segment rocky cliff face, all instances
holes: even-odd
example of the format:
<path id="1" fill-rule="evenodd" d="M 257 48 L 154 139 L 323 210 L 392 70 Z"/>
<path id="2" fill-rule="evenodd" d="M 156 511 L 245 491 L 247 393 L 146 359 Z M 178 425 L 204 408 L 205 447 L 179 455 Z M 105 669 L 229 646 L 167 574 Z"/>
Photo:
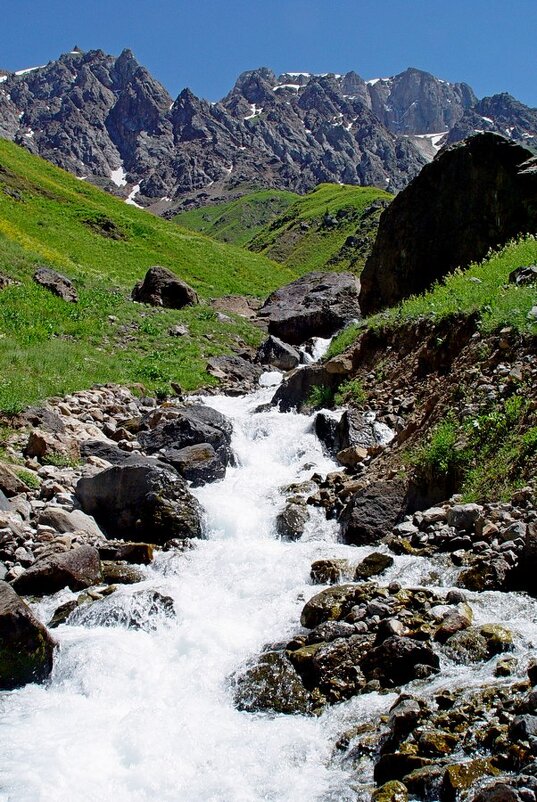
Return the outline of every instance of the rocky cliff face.
<path id="1" fill-rule="evenodd" d="M 127 49 L 117 59 L 98 50 L 84 53 L 77 48 L 45 66 L 0 76 L 0 136 L 11 139 L 60 166 L 123 197 L 163 213 L 174 201 L 198 205 L 246 187 L 269 186 L 303 192 L 324 181 L 376 186 L 394 191 L 402 189 L 434 155 L 448 134 L 459 139 L 481 123 L 488 109 L 480 105 L 467 84 L 451 84 L 412 68 L 392 78 L 364 81 L 357 73 L 317 75 L 291 72 L 278 77 L 267 67 L 241 74 L 231 92 L 218 103 L 210 104 L 184 89 L 175 101 Z M 535 113 L 514 101 L 497 114 L 499 126 L 530 138 L 537 135 Z"/>
<path id="2" fill-rule="evenodd" d="M 459 266 L 464 267 L 483 258 L 491 247 L 501 245 L 520 233 L 534 233 L 537 228 L 537 166 L 532 151 L 493 133 L 482 133 L 449 148 L 423 169 L 419 176 L 393 200 L 381 217 L 377 238 L 361 276 L 360 308 L 366 315 L 427 289 L 435 282 Z"/>

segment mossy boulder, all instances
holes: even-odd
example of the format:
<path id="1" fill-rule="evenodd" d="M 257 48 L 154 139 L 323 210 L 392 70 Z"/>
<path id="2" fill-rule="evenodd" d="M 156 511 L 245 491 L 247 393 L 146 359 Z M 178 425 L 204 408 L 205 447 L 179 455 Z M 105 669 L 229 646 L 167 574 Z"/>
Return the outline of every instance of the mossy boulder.
<path id="1" fill-rule="evenodd" d="M 393 557 L 378 552 L 374 552 L 368 555 L 357 567 L 355 573 L 355 581 L 366 580 L 378 575 L 382 573 L 393 565 L 394 561 Z"/>
<path id="2" fill-rule="evenodd" d="M 390 781 L 374 791 L 372 795 L 372 802 L 407 802 L 408 798 L 408 791 L 405 785 L 399 781 Z"/>
<path id="3" fill-rule="evenodd" d="M 488 647 L 489 655 L 492 656 L 513 650 L 513 635 L 509 629 L 498 624 L 486 624 L 479 628 L 480 635 L 485 638 Z"/>
<path id="4" fill-rule="evenodd" d="M 479 781 L 488 776 L 494 776 L 501 773 L 494 765 L 490 758 L 480 758 L 461 763 L 450 764 L 445 770 L 441 785 L 440 796 L 440 802 L 456 802 L 460 794 L 471 788 Z"/>
<path id="5" fill-rule="evenodd" d="M 52 669 L 55 642 L 46 629 L 35 617 L 29 607 L 7 583 L 0 581 L 0 690 L 10 690 L 30 682 L 38 682 L 47 678 Z"/>
<path id="6" fill-rule="evenodd" d="M 326 621 L 333 620 L 337 620 L 342 616 L 344 609 L 348 606 L 352 606 L 352 601 L 357 594 L 357 589 L 355 585 L 348 584 L 344 584 L 324 590 L 312 597 L 307 603 L 303 609 L 301 616 L 301 625 L 311 629 Z"/>

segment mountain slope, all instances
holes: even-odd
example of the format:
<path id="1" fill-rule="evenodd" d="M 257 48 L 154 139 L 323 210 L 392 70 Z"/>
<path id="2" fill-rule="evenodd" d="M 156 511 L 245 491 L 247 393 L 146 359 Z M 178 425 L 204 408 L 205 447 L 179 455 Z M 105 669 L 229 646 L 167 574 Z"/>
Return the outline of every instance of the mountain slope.
<path id="1" fill-rule="evenodd" d="M 299 198 L 298 194 L 277 190 L 264 190 L 246 194 L 235 200 L 225 203 L 209 205 L 181 213 L 173 217 L 174 222 L 188 229 L 200 232 L 220 241 L 240 245 L 244 245 L 255 236 L 271 221 L 282 213 Z"/>
<path id="2" fill-rule="evenodd" d="M 153 263 L 169 267 L 194 286 L 203 298 L 230 293 L 246 293 L 261 296 L 296 277 L 295 273 L 260 256 L 221 244 L 127 205 L 8 142 L 0 141 L 0 273 L 19 282 L 0 291 L 0 409 L 14 408 L 45 396 L 87 386 L 96 381 L 142 382 L 149 388 L 169 389 L 169 381 L 179 382 L 187 389 L 211 382 L 205 373 L 205 357 L 228 351 L 238 338 L 253 344 L 259 340 L 259 332 L 242 319 L 222 320 L 206 305 L 179 310 L 161 310 L 132 303 L 129 291 Z M 32 282 L 36 267 L 43 264 L 59 270 L 74 282 L 80 297 L 79 304 L 68 304 Z M 168 335 L 169 327 L 180 322 L 187 325 L 191 334 L 179 339 Z"/>
<path id="3" fill-rule="evenodd" d="M 250 250 L 266 255 L 292 269 L 302 273 L 322 269 L 350 270 L 359 273 L 371 249 L 376 233 L 380 215 L 393 196 L 375 188 L 325 184 L 300 198 L 282 215 L 266 226 L 248 245 Z"/>

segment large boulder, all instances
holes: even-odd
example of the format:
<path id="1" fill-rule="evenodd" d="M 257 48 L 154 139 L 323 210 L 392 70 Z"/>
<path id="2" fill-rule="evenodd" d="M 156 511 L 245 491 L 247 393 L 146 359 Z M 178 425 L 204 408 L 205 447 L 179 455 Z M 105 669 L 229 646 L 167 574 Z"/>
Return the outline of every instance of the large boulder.
<path id="1" fill-rule="evenodd" d="M 106 469 L 93 476 L 80 479 L 76 487 L 76 495 L 84 511 L 94 517 L 108 536 L 160 544 L 174 538 L 182 539 L 202 536 L 200 505 L 189 491 L 184 481 L 173 468 L 151 459 L 132 456 L 125 463 Z"/>
<path id="2" fill-rule="evenodd" d="M 0 690 L 10 690 L 27 683 L 45 679 L 51 673 L 55 643 L 43 624 L 38 621 L 26 603 L 22 600 L 11 586 L 0 580 Z"/>
<path id="3" fill-rule="evenodd" d="M 90 545 L 84 545 L 68 551 L 50 555 L 38 560 L 14 581 L 13 586 L 16 591 L 23 594 L 41 595 L 54 593 L 66 587 L 74 591 L 81 590 L 97 583 L 101 580 L 101 565 L 98 551 Z"/>
<path id="4" fill-rule="evenodd" d="M 269 333 L 290 344 L 300 344 L 315 336 L 328 337 L 351 320 L 361 317 L 358 302 L 358 283 L 356 277 L 347 273 L 333 273 L 313 272 L 273 292 L 258 312 L 258 318 L 267 321 Z"/>
<path id="5" fill-rule="evenodd" d="M 136 301 L 162 307 L 179 309 L 186 306 L 199 304 L 199 300 L 196 292 L 169 269 L 159 266 L 155 266 L 148 269 L 143 281 L 138 282 L 132 292 L 132 299 Z"/>
<path id="6" fill-rule="evenodd" d="M 340 517 L 343 539 L 345 543 L 361 546 L 375 544 L 390 533 L 396 524 L 400 522 L 406 513 L 408 507 L 407 484 L 401 480 L 395 479 L 391 481 L 376 481 L 354 494 L 342 512 Z"/>
<path id="7" fill-rule="evenodd" d="M 365 315 L 395 304 L 405 297 L 422 292 L 457 267 L 464 267 L 483 258 L 491 247 L 499 246 L 518 234 L 535 231 L 537 219 L 537 173 L 523 166 L 534 155 L 531 151 L 496 134 L 484 133 L 453 146 L 437 156 L 431 164 L 425 166 L 408 187 L 398 194 L 382 215 L 375 244 L 361 275 L 360 305 Z"/>
<path id="8" fill-rule="evenodd" d="M 40 267 L 35 273 L 33 277 L 35 282 L 63 300 L 72 303 L 78 302 L 78 294 L 72 282 L 66 277 L 56 271 L 46 267 Z"/>

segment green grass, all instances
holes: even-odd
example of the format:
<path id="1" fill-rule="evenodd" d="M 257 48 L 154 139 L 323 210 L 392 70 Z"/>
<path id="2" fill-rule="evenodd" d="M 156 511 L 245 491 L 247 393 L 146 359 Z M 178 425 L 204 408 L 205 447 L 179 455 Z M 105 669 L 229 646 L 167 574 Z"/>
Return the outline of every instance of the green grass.
<path id="1" fill-rule="evenodd" d="M 190 230 L 200 232 L 223 242 L 244 246 L 254 237 L 271 221 L 282 213 L 300 197 L 296 193 L 272 189 L 249 193 L 233 201 L 226 203 L 211 205 L 181 213 L 173 218 L 173 221 Z"/>
<path id="2" fill-rule="evenodd" d="M 482 331 L 491 331 L 503 326 L 512 326 L 522 332 L 537 333 L 537 320 L 528 318 L 529 311 L 537 302 L 536 286 L 518 286 L 509 283 L 509 275 L 515 268 L 537 263 L 537 240 L 535 236 L 527 236 L 508 244 L 500 250 L 492 253 L 479 264 L 473 264 L 466 270 L 457 270 L 445 279 L 445 283 L 438 283 L 428 292 L 422 295 L 410 297 L 399 305 L 368 320 L 368 325 L 375 326 L 409 321 L 422 317 L 428 317 L 438 320 L 455 313 L 480 313 Z"/>
<path id="3" fill-rule="evenodd" d="M 431 290 L 419 296 L 412 296 L 395 307 L 377 314 L 358 324 L 352 324 L 342 331 L 332 342 L 326 356 L 330 358 L 339 354 L 352 346 L 364 328 L 390 328 L 422 318 L 438 321 L 456 313 L 478 314 L 480 318 L 480 327 L 483 332 L 490 332 L 505 326 L 511 326 L 522 333 L 537 334 L 537 319 L 529 315 L 530 311 L 537 303 L 537 294 L 535 286 L 518 286 L 509 283 L 509 274 L 518 267 L 537 263 L 537 237 L 526 236 L 509 243 L 501 249 L 492 253 L 480 263 L 471 265 L 466 271 L 458 269 L 441 283 L 435 284 Z"/>
<path id="4" fill-rule="evenodd" d="M 409 461 L 417 471 L 417 475 L 434 483 L 453 477 L 465 501 L 508 500 L 515 489 L 535 478 L 537 466 L 537 423 L 534 404 L 527 397 L 523 387 L 519 392 L 498 403 L 485 412 L 474 418 L 459 420 L 452 414 L 440 421 L 430 434 L 426 442 L 419 445 L 409 456 Z"/>
<path id="5" fill-rule="evenodd" d="M 161 310 L 131 302 L 130 290 L 152 264 L 166 265 L 197 290 L 202 300 L 232 292 L 263 297 L 298 274 L 261 256 L 210 239 L 153 216 L 112 197 L 6 141 L 0 141 L 0 272 L 21 282 L 0 292 L 0 410 L 14 411 L 47 396 L 67 393 L 100 382 L 143 383 L 148 391 L 169 392 L 171 380 L 188 390 L 216 382 L 205 373 L 206 358 L 228 352 L 238 340 L 255 346 L 261 338 L 258 329 L 234 315 L 231 323 L 220 321 L 214 311 L 205 305 L 177 310 Z M 36 266 L 44 264 L 58 270 L 73 280 L 79 294 L 79 304 L 67 304 L 32 282 Z M 181 338 L 169 337 L 168 330 L 176 323 L 186 323 L 190 334 Z"/>
<path id="6" fill-rule="evenodd" d="M 316 189 L 300 198 L 282 215 L 264 228 L 248 245 L 250 250 L 261 253 L 303 274 L 314 270 L 325 269 L 348 270 L 359 273 L 362 269 L 376 233 L 381 208 L 371 209 L 371 205 L 378 200 L 391 200 L 392 196 L 378 188 L 327 184 L 322 184 Z M 354 237 L 355 241 L 346 246 L 349 237 Z"/>
<path id="7" fill-rule="evenodd" d="M 351 403 L 355 406 L 360 407 L 364 405 L 367 399 L 367 394 L 361 380 L 357 378 L 353 379 L 350 379 L 340 384 L 338 389 L 334 396 L 334 402 L 337 407 L 345 404 Z"/>

